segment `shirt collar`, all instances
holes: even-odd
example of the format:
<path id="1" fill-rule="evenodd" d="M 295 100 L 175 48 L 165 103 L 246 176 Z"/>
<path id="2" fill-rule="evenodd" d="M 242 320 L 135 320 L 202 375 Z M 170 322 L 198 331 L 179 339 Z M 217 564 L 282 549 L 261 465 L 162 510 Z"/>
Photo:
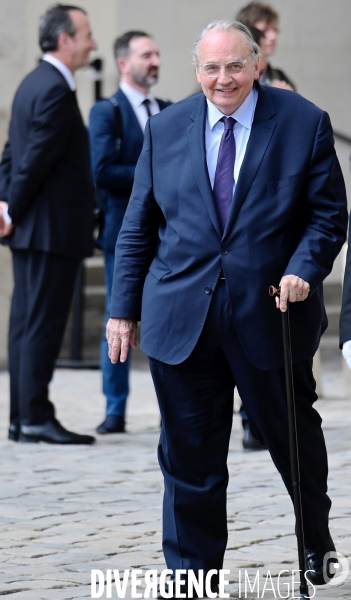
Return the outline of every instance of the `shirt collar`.
<path id="1" fill-rule="evenodd" d="M 241 105 L 229 116 L 233 117 L 236 121 L 247 129 L 251 129 L 252 122 L 253 120 L 258 94 L 257 90 L 253 87 L 249 94 Z M 214 104 L 207 99 L 207 116 L 211 131 L 215 125 L 224 116 Z"/>
<path id="2" fill-rule="evenodd" d="M 58 69 L 61 73 L 65 79 L 71 91 L 76 91 L 76 85 L 72 74 L 68 67 L 58 59 L 50 54 L 43 54 L 42 60 L 48 62 Z"/>
<path id="3" fill-rule="evenodd" d="M 153 97 L 151 93 L 146 94 L 146 95 L 140 92 L 128 84 L 126 82 L 122 81 L 119 86 L 126 96 L 133 108 L 138 108 L 142 104 L 145 99 L 153 100 Z"/>

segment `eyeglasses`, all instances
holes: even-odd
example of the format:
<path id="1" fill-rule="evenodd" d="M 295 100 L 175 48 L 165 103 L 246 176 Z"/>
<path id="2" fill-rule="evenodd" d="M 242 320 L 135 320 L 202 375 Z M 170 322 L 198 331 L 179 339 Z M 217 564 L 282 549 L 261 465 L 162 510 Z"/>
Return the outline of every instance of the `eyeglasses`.
<path id="1" fill-rule="evenodd" d="M 220 73 L 221 68 L 223 67 L 229 76 L 235 76 L 241 74 L 245 67 L 249 59 L 244 59 L 242 60 L 236 60 L 230 61 L 224 64 L 213 63 L 211 62 L 203 64 L 198 66 L 206 76 L 211 77 L 218 77 Z"/>

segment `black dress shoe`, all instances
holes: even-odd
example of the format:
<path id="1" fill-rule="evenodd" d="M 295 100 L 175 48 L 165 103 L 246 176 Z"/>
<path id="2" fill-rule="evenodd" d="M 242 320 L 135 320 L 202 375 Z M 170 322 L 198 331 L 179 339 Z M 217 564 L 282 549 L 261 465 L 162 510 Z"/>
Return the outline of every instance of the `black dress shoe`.
<path id="1" fill-rule="evenodd" d="M 104 421 L 98 426 L 96 430 L 98 434 L 119 433 L 125 433 L 125 420 L 124 416 L 118 415 L 107 415 Z"/>
<path id="2" fill-rule="evenodd" d="M 20 432 L 20 428 L 19 424 L 14 423 L 10 423 L 9 429 L 8 432 L 8 439 L 17 442 L 19 439 Z"/>
<path id="3" fill-rule="evenodd" d="M 255 438 L 250 428 L 249 422 L 245 422 L 244 424 L 244 428 L 243 447 L 244 449 L 257 451 L 258 450 L 263 450 L 267 449 L 266 446 L 261 445 L 259 441 Z"/>
<path id="4" fill-rule="evenodd" d="M 335 546 L 331 537 L 329 539 L 322 547 L 317 550 L 305 549 L 306 563 L 306 567 L 309 571 L 307 575 L 308 580 L 314 585 L 325 585 L 335 576 L 335 568 L 331 565 L 339 563 L 337 557 L 329 557 L 325 562 L 325 555 L 330 552 L 335 553 Z"/>
<path id="5" fill-rule="evenodd" d="M 19 441 L 23 443 L 36 443 L 42 441 L 53 444 L 91 444 L 95 442 L 95 437 L 88 435 L 82 435 L 66 430 L 55 417 L 49 421 L 43 424 L 37 425 L 22 425 L 20 429 L 20 434 Z"/>

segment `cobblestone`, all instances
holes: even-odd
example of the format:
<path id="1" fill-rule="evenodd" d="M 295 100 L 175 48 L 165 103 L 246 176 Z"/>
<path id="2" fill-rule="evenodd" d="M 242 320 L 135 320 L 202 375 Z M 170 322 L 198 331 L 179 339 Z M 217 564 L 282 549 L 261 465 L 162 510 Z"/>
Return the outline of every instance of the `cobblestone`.
<path id="1" fill-rule="evenodd" d="M 91 597 L 90 583 L 91 569 L 155 569 L 165 568 L 161 545 L 161 519 L 163 483 L 156 456 L 160 420 L 152 383 L 147 368 L 132 370 L 132 391 L 128 409 L 126 434 L 101 436 L 93 447 L 60 447 L 43 444 L 16 444 L 7 440 L 8 412 L 8 376 L 4 371 L 0 373 L 0 588 L 0 595 L 22 600 L 72 600 Z M 229 537 L 224 567 L 230 571 L 228 590 L 233 598 L 239 598 L 239 572 L 246 570 L 253 580 L 258 568 L 263 579 L 270 570 L 275 592 L 267 586 L 262 597 L 268 600 L 278 598 L 277 577 L 282 570 L 298 569 L 292 505 L 267 452 L 250 453 L 242 451 L 240 419 L 235 414 L 228 462 L 230 477 L 228 492 L 228 515 Z M 331 531 L 340 552 L 351 561 L 351 484 L 350 391 L 342 376 L 341 362 L 329 353 L 322 362 L 325 397 L 316 404 L 322 416 L 329 455 L 330 473 L 329 488 L 333 503 L 331 515 Z M 91 433 L 103 418 L 104 406 L 99 371 L 57 370 L 52 387 L 52 397 L 57 409 L 57 416 L 65 426 L 83 433 Z M 327 600 L 351 600 L 351 574 L 339 588 L 331 585 L 317 588 L 315 598 Z M 248 592 L 245 597 L 242 587 L 241 598 L 257 598 L 257 593 Z M 288 588 L 281 587 L 281 598 Z M 117 597 L 115 588 L 111 597 Z"/>

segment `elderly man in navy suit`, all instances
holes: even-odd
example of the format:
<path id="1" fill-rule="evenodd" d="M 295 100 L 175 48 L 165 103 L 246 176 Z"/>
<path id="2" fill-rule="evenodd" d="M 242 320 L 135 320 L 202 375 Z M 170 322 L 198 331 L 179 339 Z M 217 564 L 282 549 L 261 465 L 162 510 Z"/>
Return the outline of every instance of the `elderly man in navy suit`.
<path id="1" fill-rule="evenodd" d="M 145 125 L 149 116 L 157 114 L 170 103 L 153 97 L 149 90 L 158 80 L 160 61 L 158 48 L 150 35 L 142 31 L 132 30 L 121 35 L 114 43 L 114 54 L 120 77 L 119 89 L 111 98 L 98 101 L 91 110 L 89 126 L 93 172 L 98 191 L 103 219 L 101 230 L 97 242 L 104 252 L 107 291 L 106 298 L 106 323 L 110 313 L 111 292 L 114 264 L 114 249 L 133 186 L 135 167 L 142 149 Z M 106 417 L 96 430 L 101 434 L 125 432 L 125 414 L 127 397 L 129 392 L 129 355 L 125 362 L 114 365 L 109 361 L 107 343 L 104 335 L 101 346 L 101 363 L 103 382 L 103 391 L 106 397 Z"/>
<path id="2" fill-rule="evenodd" d="M 9 359 L 11 406 L 9 436 L 10 440 L 33 443 L 41 441 L 60 444 L 89 444 L 95 441 L 92 436 L 80 435 L 66 430 L 55 417 L 54 407 L 49 398 L 49 386 L 60 347 L 73 294 L 76 275 L 81 260 L 92 253 L 94 190 L 90 169 L 88 137 L 76 100 L 74 74 L 76 70 L 89 64 L 90 51 L 97 49 L 86 12 L 79 7 L 57 4 L 49 9 L 40 20 L 39 40 L 43 55 L 40 65 L 24 79 L 17 90 L 13 104 L 9 135 L 0 166 L 0 233 L 3 242 L 11 248 L 15 283 L 11 307 L 9 335 Z"/>
<path id="3" fill-rule="evenodd" d="M 244 24 L 222 20 L 209 24 L 195 45 L 194 62 L 203 93 L 180 102 L 148 121 L 143 149 L 136 171 L 133 193 L 116 246 L 116 263 L 107 336 L 111 361 L 126 360 L 129 345 L 136 346 L 136 321 L 142 320 L 141 348 L 148 354 L 163 421 L 158 453 L 165 484 L 163 516 L 163 549 L 169 569 L 221 570 L 227 541 L 226 496 L 228 474 L 226 461 L 232 421 L 233 388 L 237 386 L 253 430 L 269 451 L 291 497 L 292 493 L 288 441 L 288 428 L 280 312 L 291 302 L 292 341 L 306 554 L 310 582 L 323 585 L 323 556 L 335 548 L 327 526 L 331 502 L 327 494 L 327 457 L 319 413 L 312 407 L 317 398 L 311 363 L 327 323 L 323 300 L 322 282 L 329 272 L 346 236 L 347 219 L 345 187 L 334 147 L 329 115 L 293 92 L 258 85 L 258 48 Z M 281 298 L 274 303 L 267 293 L 271 283 L 281 285 Z"/>

